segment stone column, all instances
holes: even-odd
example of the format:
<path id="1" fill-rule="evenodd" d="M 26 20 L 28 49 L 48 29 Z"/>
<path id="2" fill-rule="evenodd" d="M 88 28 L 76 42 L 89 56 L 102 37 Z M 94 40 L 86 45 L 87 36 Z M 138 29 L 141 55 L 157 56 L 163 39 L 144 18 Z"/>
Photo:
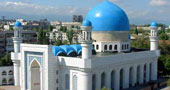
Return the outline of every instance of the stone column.
<path id="1" fill-rule="evenodd" d="M 140 66 L 140 71 L 139 80 L 139 84 L 143 84 L 144 80 L 144 65 L 142 63 Z"/>
<path id="2" fill-rule="evenodd" d="M 16 60 L 13 60 L 14 70 L 14 85 L 16 86 L 20 86 L 20 61 Z"/>
<path id="3" fill-rule="evenodd" d="M 123 70 L 123 87 L 124 89 L 129 88 L 129 67 L 125 67 Z"/>
<path id="4" fill-rule="evenodd" d="M 135 86 L 136 85 L 137 77 L 137 65 L 133 66 L 132 72 L 133 72 L 132 82 L 132 86 Z"/>
<path id="5" fill-rule="evenodd" d="M 150 64 L 148 62 L 146 65 L 146 80 L 144 81 L 149 82 L 150 78 L 149 75 L 150 77 Z"/>
<path id="6" fill-rule="evenodd" d="M 106 73 L 106 87 L 110 89 L 111 87 L 111 71 L 108 70 Z"/>
<path id="7" fill-rule="evenodd" d="M 114 90 L 119 90 L 120 88 L 120 69 L 119 69 L 115 71 L 115 75 L 114 84 Z"/>
<path id="8" fill-rule="evenodd" d="M 151 63 L 151 80 L 157 80 L 157 60 L 153 61 Z"/>
<path id="9" fill-rule="evenodd" d="M 79 87 L 78 85 L 78 90 L 92 90 L 92 74 L 88 72 L 80 72 L 78 79 Z"/>

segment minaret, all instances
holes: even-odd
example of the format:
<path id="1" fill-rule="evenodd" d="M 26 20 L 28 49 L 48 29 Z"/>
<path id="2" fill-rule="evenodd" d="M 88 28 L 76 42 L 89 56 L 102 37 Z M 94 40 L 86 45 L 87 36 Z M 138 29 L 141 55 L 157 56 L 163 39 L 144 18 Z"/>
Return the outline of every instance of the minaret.
<path id="1" fill-rule="evenodd" d="M 92 26 L 91 22 L 88 20 L 84 20 L 81 27 L 82 32 L 83 36 L 82 34 L 83 37 L 81 42 L 82 50 L 82 59 L 86 64 L 86 60 L 88 63 L 92 57 L 92 40 L 91 36 Z M 91 79 L 92 75 L 91 72 L 88 71 L 86 66 L 85 64 L 86 69 L 85 67 L 82 72 L 79 72 L 79 76 L 81 77 L 79 77 L 81 81 L 82 82 L 84 83 L 80 83 L 78 87 L 79 90 L 91 90 L 92 85 L 91 83 Z"/>
<path id="2" fill-rule="evenodd" d="M 82 59 L 90 59 L 92 56 L 92 40 L 91 33 L 92 29 L 91 22 L 88 20 L 84 20 L 81 27 L 82 32 L 83 36 L 81 44 L 82 48 Z"/>
<path id="3" fill-rule="evenodd" d="M 156 22 L 152 22 L 151 26 L 149 27 L 151 27 L 150 38 L 150 50 L 152 51 L 153 50 L 157 50 L 158 48 L 158 41 L 157 28 L 158 26 Z"/>
<path id="4" fill-rule="evenodd" d="M 14 25 L 14 35 L 13 39 L 14 47 L 14 52 L 17 56 L 18 53 L 20 53 L 20 43 L 22 43 L 22 36 L 21 29 L 22 31 L 22 26 L 21 22 L 17 21 L 16 21 Z M 13 61 L 14 69 L 14 82 L 15 86 L 20 86 L 20 60 L 11 60 Z"/>
<path id="5" fill-rule="evenodd" d="M 152 22 L 151 26 L 149 27 L 151 27 L 150 38 L 150 49 L 151 51 L 156 50 L 158 50 L 158 39 L 157 30 L 158 26 L 156 22 Z M 151 80 L 157 80 L 157 74 L 158 66 L 157 68 L 158 64 L 158 60 L 156 59 L 157 60 L 153 60 L 151 63 Z"/>

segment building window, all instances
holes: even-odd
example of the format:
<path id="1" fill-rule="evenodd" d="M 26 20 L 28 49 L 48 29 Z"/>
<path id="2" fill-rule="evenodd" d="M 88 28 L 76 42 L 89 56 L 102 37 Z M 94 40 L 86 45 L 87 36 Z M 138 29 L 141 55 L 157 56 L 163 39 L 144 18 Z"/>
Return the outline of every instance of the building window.
<path id="1" fill-rule="evenodd" d="M 75 74 L 73 77 L 73 90 L 77 90 L 77 76 Z"/>
<path id="2" fill-rule="evenodd" d="M 9 82 L 9 85 L 12 85 L 13 83 L 13 79 L 11 77 L 8 82 Z"/>
<path id="3" fill-rule="evenodd" d="M 65 87 L 66 89 L 70 89 L 70 78 L 68 74 L 66 74 L 65 77 Z"/>
<path id="4" fill-rule="evenodd" d="M 104 50 L 107 50 L 107 45 L 104 45 Z"/>
<path id="5" fill-rule="evenodd" d="M 109 50 L 112 50 L 112 45 L 110 45 L 109 48 Z"/>
<path id="6" fill-rule="evenodd" d="M 105 80 L 106 82 L 105 77 L 105 73 L 103 72 L 101 76 L 101 87 L 102 89 L 105 85 Z"/>
<path id="7" fill-rule="evenodd" d="M 7 82 L 6 78 L 3 78 L 2 81 L 2 85 L 6 85 L 7 83 Z"/>
<path id="8" fill-rule="evenodd" d="M 3 70 L 2 75 L 7 75 L 6 71 L 4 71 Z"/>
<path id="9" fill-rule="evenodd" d="M 96 50 L 98 50 L 99 49 L 99 45 L 96 45 Z"/>
<path id="10" fill-rule="evenodd" d="M 115 45 L 114 48 L 114 50 L 117 50 L 117 45 Z"/>
<path id="11" fill-rule="evenodd" d="M 95 50 L 95 45 L 93 43 L 93 47 Z"/>
<path id="12" fill-rule="evenodd" d="M 9 75 L 13 75 L 13 71 L 11 69 L 8 74 Z"/>

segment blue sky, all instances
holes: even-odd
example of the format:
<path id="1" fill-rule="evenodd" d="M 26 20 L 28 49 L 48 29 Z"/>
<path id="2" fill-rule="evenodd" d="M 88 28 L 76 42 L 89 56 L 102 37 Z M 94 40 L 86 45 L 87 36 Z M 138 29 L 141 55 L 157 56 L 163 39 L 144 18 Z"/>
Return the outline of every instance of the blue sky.
<path id="1" fill-rule="evenodd" d="M 71 21 L 72 15 L 77 14 L 82 14 L 84 17 L 88 12 L 88 11 L 96 5 L 100 3 L 105 0 L 0 0 L 0 15 L 5 15 L 7 19 L 8 18 L 22 18 L 32 20 L 38 20 L 41 18 L 46 18 L 50 20 L 70 21 Z M 149 23 L 153 21 L 157 21 L 157 22 L 166 24 L 170 24 L 170 1 L 168 0 L 109 0 L 112 2 L 118 5 L 119 6 L 125 11 L 129 18 L 130 23 L 135 24 L 145 24 Z"/>

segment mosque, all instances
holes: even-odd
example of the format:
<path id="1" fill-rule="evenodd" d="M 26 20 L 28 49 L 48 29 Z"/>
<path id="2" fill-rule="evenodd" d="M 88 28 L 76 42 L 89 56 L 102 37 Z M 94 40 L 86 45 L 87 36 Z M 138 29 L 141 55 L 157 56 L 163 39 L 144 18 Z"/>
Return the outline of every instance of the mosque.
<path id="1" fill-rule="evenodd" d="M 160 55 L 160 51 L 158 50 L 157 27 L 157 23 L 153 22 L 150 27 L 151 27 L 150 42 L 150 50 L 133 51 L 130 47 L 129 20 L 125 12 L 121 8 L 107 0 L 106 0 L 101 3 L 90 10 L 87 15 L 81 26 L 82 34 L 82 40 L 81 45 L 66 45 L 58 46 L 46 45 L 26 44 L 22 43 L 22 34 L 21 36 L 22 24 L 18 21 L 14 25 L 15 31 L 13 39 L 14 45 L 14 52 L 11 53 L 11 58 L 14 64 L 14 74 L 15 86 L 20 86 L 22 90 L 93 90 L 100 89 L 104 86 L 113 90 L 117 90 L 129 88 L 135 86 L 149 82 L 157 79 L 157 66 L 158 58 Z"/>

